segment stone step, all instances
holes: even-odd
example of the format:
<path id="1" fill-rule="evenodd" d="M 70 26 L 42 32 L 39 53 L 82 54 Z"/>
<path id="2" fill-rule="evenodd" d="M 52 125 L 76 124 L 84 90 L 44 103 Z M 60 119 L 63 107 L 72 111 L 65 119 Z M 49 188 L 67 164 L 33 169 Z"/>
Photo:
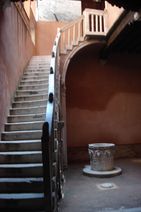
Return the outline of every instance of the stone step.
<path id="1" fill-rule="evenodd" d="M 37 85 L 44 84 L 48 83 L 48 79 L 41 79 L 43 80 L 40 79 L 38 80 L 21 80 L 19 86 L 26 85 Z"/>
<path id="2" fill-rule="evenodd" d="M 10 151 L 12 152 L 8 151 L 10 152 L 0 152 L 0 164 L 13 164 L 11 163 L 15 164 L 28 163 L 42 163 L 42 156 L 41 151 Z"/>
<path id="3" fill-rule="evenodd" d="M 1 134 L 2 141 L 0 141 L 0 211 L 19 211 L 29 212 L 32 211 L 37 212 L 41 212 L 45 211 L 45 201 L 43 191 L 44 191 L 43 184 L 43 170 L 41 146 L 42 127 L 45 119 L 46 114 L 46 105 L 48 97 L 48 78 L 50 71 L 50 56 L 36 57 L 35 55 L 31 60 L 27 68 L 26 69 L 18 87 L 12 105 L 12 107 L 9 112 L 8 121 L 5 125 L 5 132 Z M 57 172 L 56 171 L 56 167 L 54 164 L 53 173 Z"/>
<path id="4" fill-rule="evenodd" d="M 48 76 L 50 72 L 49 69 L 47 72 L 43 72 L 43 73 L 37 71 L 33 72 L 24 72 L 23 77 L 38 77 L 39 78 L 44 76 Z"/>
<path id="5" fill-rule="evenodd" d="M 50 61 L 48 60 L 32 60 L 34 61 L 30 61 L 30 62 L 27 67 L 27 68 L 31 66 L 37 66 L 48 65 L 49 66 L 50 65 Z"/>
<path id="6" fill-rule="evenodd" d="M 46 94 L 47 92 L 47 88 L 43 89 L 33 90 L 17 90 L 16 92 L 16 96 L 23 96 L 28 95 L 26 96 L 31 95 L 37 95 Z"/>
<path id="7" fill-rule="evenodd" d="M 21 95 L 17 94 L 19 95 L 16 94 L 16 96 L 14 98 L 15 101 L 20 101 L 18 102 L 23 101 L 27 101 L 34 100 L 32 101 L 37 100 L 47 100 L 47 95 L 48 97 L 47 90 L 46 93 L 45 93 L 38 95 L 40 94 L 33 95 L 35 94 L 31 95 L 33 94 L 28 95 L 30 94 L 26 95 Z"/>
<path id="8" fill-rule="evenodd" d="M 23 108 L 16 108 L 10 109 L 10 115 L 21 115 L 32 114 L 45 113 L 46 111 L 46 106 L 37 106 L 39 107 L 35 107 Z"/>
<path id="9" fill-rule="evenodd" d="M 39 61 L 32 61 L 31 64 L 30 62 L 26 68 L 31 67 L 37 67 L 50 66 L 50 61 L 46 60 L 48 61 L 43 61 L 37 60 Z"/>
<path id="10" fill-rule="evenodd" d="M 12 108 L 20 108 L 33 107 L 42 106 L 46 106 L 47 102 L 47 99 L 43 99 L 45 100 L 39 100 L 27 101 L 23 101 L 13 102 L 12 104 Z"/>
<path id="11" fill-rule="evenodd" d="M 12 115 L 8 116 L 7 120 L 9 124 L 10 123 L 23 122 L 39 121 L 44 121 L 46 116 L 45 112 L 43 113 L 32 114 L 26 115 L 28 114 L 24 115 Z"/>
<path id="12" fill-rule="evenodd" d="M 46 59 L 44 60 L 50 60 L 51 56 L 52 55 L 44 55 L 40 56 L 36 55 L 38 56 L 32 56 L 31 61 L 34 60 L 39 60 L 37 59 L 42 60 Z"/>
<path id="13" fill-rule="evenodd" d="M 2 133 L 1 136 L 1 140 L 5 141 L 22 140 L 34 140 L 41 139 L 42 134 L 42 130 L 25 130 L 23 131 L 13 131 L 7 132 L 7 131 Z"/>
<path id="14" fill-rule="evenodd" d="M 41 64 L 39 63 L 44 64 L 45 63 L 46 64 L 50 64 L 51 56 L 47 58 L 34 58 L 36 59 L 33 58 L 30 60 L 28 65 L 32 65 L 35 64 L 33 65 L 37 64 Z"/>
<path id="15" fill-rule="evenodd" d="M 38 130 L 40 129 L 41 131 L 44 122 L 42 121 L 37 121 L 35 122 L 26 122 L 12 123 L 6 123 L 5 126 L 5 131 L 12 131 L 27 130 Z"/>
<path id="16" fill-rule="evenodd" d="M 42 64 L 46 63 L 44 64 L 50 64 L 51 56 L 47 58 L 34 58 L 36 59 L 33 58 L 30 60 L 28 65 L 32 65 L 39 64 L 41 63 Z"/>
<path id="17" fill-rule="evenodd" d="M 12 192 L 19 193 L 24 193 L 37 192 L 35 193 L 43 192 L 43 178 L 0 178 L 0 193 L 14 193 Z"/>
<path id="18" fill-rule="evenodd" d="M 9 193 L 1 193 L 0 196 L 0 210 L 3 211 L 11 211 L 18 212 L 16 211 L 29 212 L 33 211 L 36 212 L 44 209 L 45 205 L 45 203 L 44 194 L 42 193 Z"/>
<path id="19" fill-rule="evenodd" d="M 43 60 L 44 61 L 40 60 L 36 60 L 36 62 L 34 59 L 34 62 L 32 61 L 29 63 L 27 67 L 30 66 L 41 66 L 50 65 L 50 60 L 45 60 L 47 61 Z"/>
<path id="20" fill-rule="evenodd" d="M 50 61 L 43 61 L 45 62 L 41 61 L 38 60 L 37 62 L 29 63 L 27 67 L 27 68 L 31 66 L 35 67 L 39 66 L 38 67 L 50 66 Z"/>
<path id="21" fill-rule="evenodd" d="M 38 80 L 44 80 L 42 79 L 46 80 L 44 79 L 48 80 L 48 74 L 43 74 L 39 76 L 34 75 L 36 76 L 29 76 L 31 75 L 25 76 L 23 74 L 22 80 L 26 81 L 31 80 L 31 81 Z"/>
<path id="22" fill-rule="evenodd" d="M 17 177 L 41 177 L 43 176 L 43 172 L 42 163 L 34 163 L 32 164 L 0 164 L 0 177 L 7 178 L 12 177 L 10 178 Z"/>
<path id="23" fill-rule="evenodd" d="M 30 75 L 30 71 L 32 73 L 37 73 L 35 72 L 42 73 L 46 74 L 44 73 L 48 74 L 49 72 L 50 67 L 48 66 L 44 67 L 46 66 L 43 67 L 37 66 L 29 66 L 25 69 L 27 70 L 23 73 L 27 73 L 27 71 Z"/>
<path id="24" fill-rule="evenodd" d="M 40 65 L 44 64 L 42 65 L 46 64 L 50 64 L 50 62 L 51 56 L 50 58 L 46 58 L 42 59 L 39 58 L 39 59 L 36 58 L 30 61 L 28 65 L 33 65 L 40 64 Z"/>
<path id="25" fill-rule="evenodd" d="M 41 151 L 41 140 L 19 140 L 15 141 L 0 141 L 0 152 L 9 151 Z"/>
<path id="26" fill-rule="evenodd" d="M 48 87 L 48 83 L 43 83 L 45 84 L 33 85 L 22 85 L 18 86 L 18 90 L 33 90 L 42 89 L 46 89 L 47 91 Z"/>
<path id="27" fill-rule="evenodd" d="M 35 67 L 38 66 L 40 67 L 45 66 L 50 66 L 50 61 L 46 60 L 48 61 L 41 61 L 37 60 L 39 61 L 35 61 L 33 62 L 28 64 L 27 68 L 31 66 Z"/>
<path id="28" fill-rule="evenodd" d="M 30 61 L 30 62 L 35 61 L 35 62 L 39 60 L 39 61 L 42 60 L 40 61 L 44 60 L 42 61 L 48 61 L 46 62 L 50 61 L 51 57 L 51 55 L 44 55 L 40 56 L 36 55 L 38 56 L 32 56 L 31 60 Z"/>

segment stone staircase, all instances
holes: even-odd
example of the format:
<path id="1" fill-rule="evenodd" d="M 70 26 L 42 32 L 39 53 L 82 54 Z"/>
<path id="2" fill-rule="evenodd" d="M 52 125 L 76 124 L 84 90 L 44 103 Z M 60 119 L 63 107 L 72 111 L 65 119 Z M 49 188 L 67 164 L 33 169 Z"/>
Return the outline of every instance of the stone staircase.
<path id="1" fill-rule="evenodd" d="M 40 56 L 42 57 L 34 56 L 31 60 L 23 75 L 23 76 L 16 91 L 14 99 L 11 106 L 5 127 L 5 131 L 1 134 L 0 151 L 0 211 L 5 211 L 9 210 L 16 211 L 20 210 L 25 212 L 32 211 L 39 211 L 43 210 L 44 206 L 43 181 L 42 158 L 41 151 L 41 142 L 42 126 L 45 118 L 47 99 L 48 80 L 50 65 L 51 56 Z"/>

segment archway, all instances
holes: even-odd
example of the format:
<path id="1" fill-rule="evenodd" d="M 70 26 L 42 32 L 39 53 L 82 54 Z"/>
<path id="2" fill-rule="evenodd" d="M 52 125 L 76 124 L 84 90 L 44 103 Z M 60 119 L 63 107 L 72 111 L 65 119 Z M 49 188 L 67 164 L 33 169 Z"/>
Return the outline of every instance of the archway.
<path id="1" fill-rule="evenodd" d="M 78 161 L 88 160 L 87 145 L 93 142 L 111 142 L 116 143 L 119 147 L 131 146 L 135 144 L 140 144 L 141 136 L 140 127 L 141 129 L 141 85 L 139 80 L 141 76 L 139 58 L 128 55 L 113 55 L 105 65 L 99 58 L 99 53 L 101 48 L 100 44 L 95 44 L 83 49 L 72 58 L 68 67 L 66 77 L 66 91 L 67 137 L 68 157 L 71 162 Z M 125 152 L 125 156 L 130 157 L 129 152 Z"/>

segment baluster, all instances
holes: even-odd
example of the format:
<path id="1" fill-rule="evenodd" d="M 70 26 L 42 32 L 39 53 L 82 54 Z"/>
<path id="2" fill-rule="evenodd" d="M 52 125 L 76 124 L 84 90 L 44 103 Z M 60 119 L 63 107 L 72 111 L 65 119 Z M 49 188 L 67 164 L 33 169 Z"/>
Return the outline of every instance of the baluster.
<path id="1" fill-rule="evenodd" d="M 62 47 L 63 39 L 63 32 L 61 32 L 60 45 L 59 43 L 60 47 L 60 53 L 64 52 L 63 51 L 63 45 Z"/>
<path id="2" fill-rule="evenodd" d="M 107 30 L 106 29 L 105 21 L 105 17 L 104 15 L 102 20 L 103 28 L 103 33 L 105 34 Z"/>
<path id="3" fill-rule="evenodd" d="M 79 22 L 75 24 L 75 45 L 79 44 L 78 43 L 78 26 Z"/>
<path id="4" fill-rule="evenodd" d="M 73 43 L 73 26 L 71 26 L 70 30 L 71 34 L 70 32 L 71 37 L 70 48 L 71 49 L 72 49 Z"/>
<path id="5" fill-rule="evenodd" d="M 84 40 L 85 33 L 84 32 L 84 19 L 82 19 L 81 22 L 80 26 L 81 32 L 81 40 Z"/>
<path id="6" fill-rule="evenodd" d="M 71 38 L 70 33 L 71 35 L 70 29 L 69 27 L 68 32 L 68 49 L 70 49 L 71 43 Z"/>
<path id="7" fill-rule="evenodd" d="M 89 18 L 90 16 L 88 12 L 86 11 L 85 10 L 83 14 L 84 14 L 83 28 L 84 32 L 84 37 L 88 34 L 89 34 L 90 29 L 89 31 L 90 24 L 89 22 L 90 22 Z"/>
<path id="8" fill-rule="evenodd" d="M 102 28 L 103 20 L 102 21 L 103 17 L 101 14 L 99 17 L 99 22 L 100 28 L 99 26 L 100 30 L 100 33 L 104 32 L 103 31 L 103 26 Z"/>
<path id="9" fill-rule="evenodd" d="M 96 28 L 95 26 L 96 31 L 95 31 L 97 34 L 98 30 L 98 15 L 95 15 L 95 20 Z"/>
<path id="10" fill-rule="evenodd" d="M 74 24 L 72 29 L 73 31 L 73 36 L 72 45 L 75 45 L 76 43 L 76 36 L 75 38 L 76 34 L 76 26 L 75 25 L 77 24 Z"/>
<path id="11" fill-rule="evenodd" d="M 66 46 L 67 48 L 66 43 L 66 31 L 64 31 L 64 52 L 66 52 Z"/>
<path id="12" fill-rule="evenodd" d="M 62 32 L 62 37 L 61 42 L 62 46 L 61 44 L 62 53 L 65 53 L 65 32 Z"/>
<path id="13" fill-rule="evenodd" d="M 91 32 L 94 32 L 94 16 L 95 15 L 91 14 Z"/>
<path id="14" fill-rule="evenodd" d="M 81 36 L 81 21 L 79 21 L 78 24 L 78 28 L 77 41 L 77 45 L 79 43 Z"/>

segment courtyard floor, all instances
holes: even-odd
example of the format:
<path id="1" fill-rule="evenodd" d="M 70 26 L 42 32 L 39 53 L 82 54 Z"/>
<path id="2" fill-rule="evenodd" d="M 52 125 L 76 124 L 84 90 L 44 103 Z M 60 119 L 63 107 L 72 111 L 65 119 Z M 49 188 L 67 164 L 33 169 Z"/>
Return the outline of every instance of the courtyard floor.
<path id="1" fill-rule="evenodd" d="M 67 170 L 65 173 L 66 182 L 64 188 L 65 197 L 60 204 L 60 208 L 59 212 L 118 212 L 141 212 L 141 159 L 121 159 L 115 161 L 115 166 L 122 168 L 122 175 L 116 176 L 109 178 L 101 178 L 91 177 L 83 175 L 82 170 L 86 164 L 73 164 L 69 165 Z M 113 186 L 109 188 L 103 188 L 101 184 L 108 183 Z"/>

